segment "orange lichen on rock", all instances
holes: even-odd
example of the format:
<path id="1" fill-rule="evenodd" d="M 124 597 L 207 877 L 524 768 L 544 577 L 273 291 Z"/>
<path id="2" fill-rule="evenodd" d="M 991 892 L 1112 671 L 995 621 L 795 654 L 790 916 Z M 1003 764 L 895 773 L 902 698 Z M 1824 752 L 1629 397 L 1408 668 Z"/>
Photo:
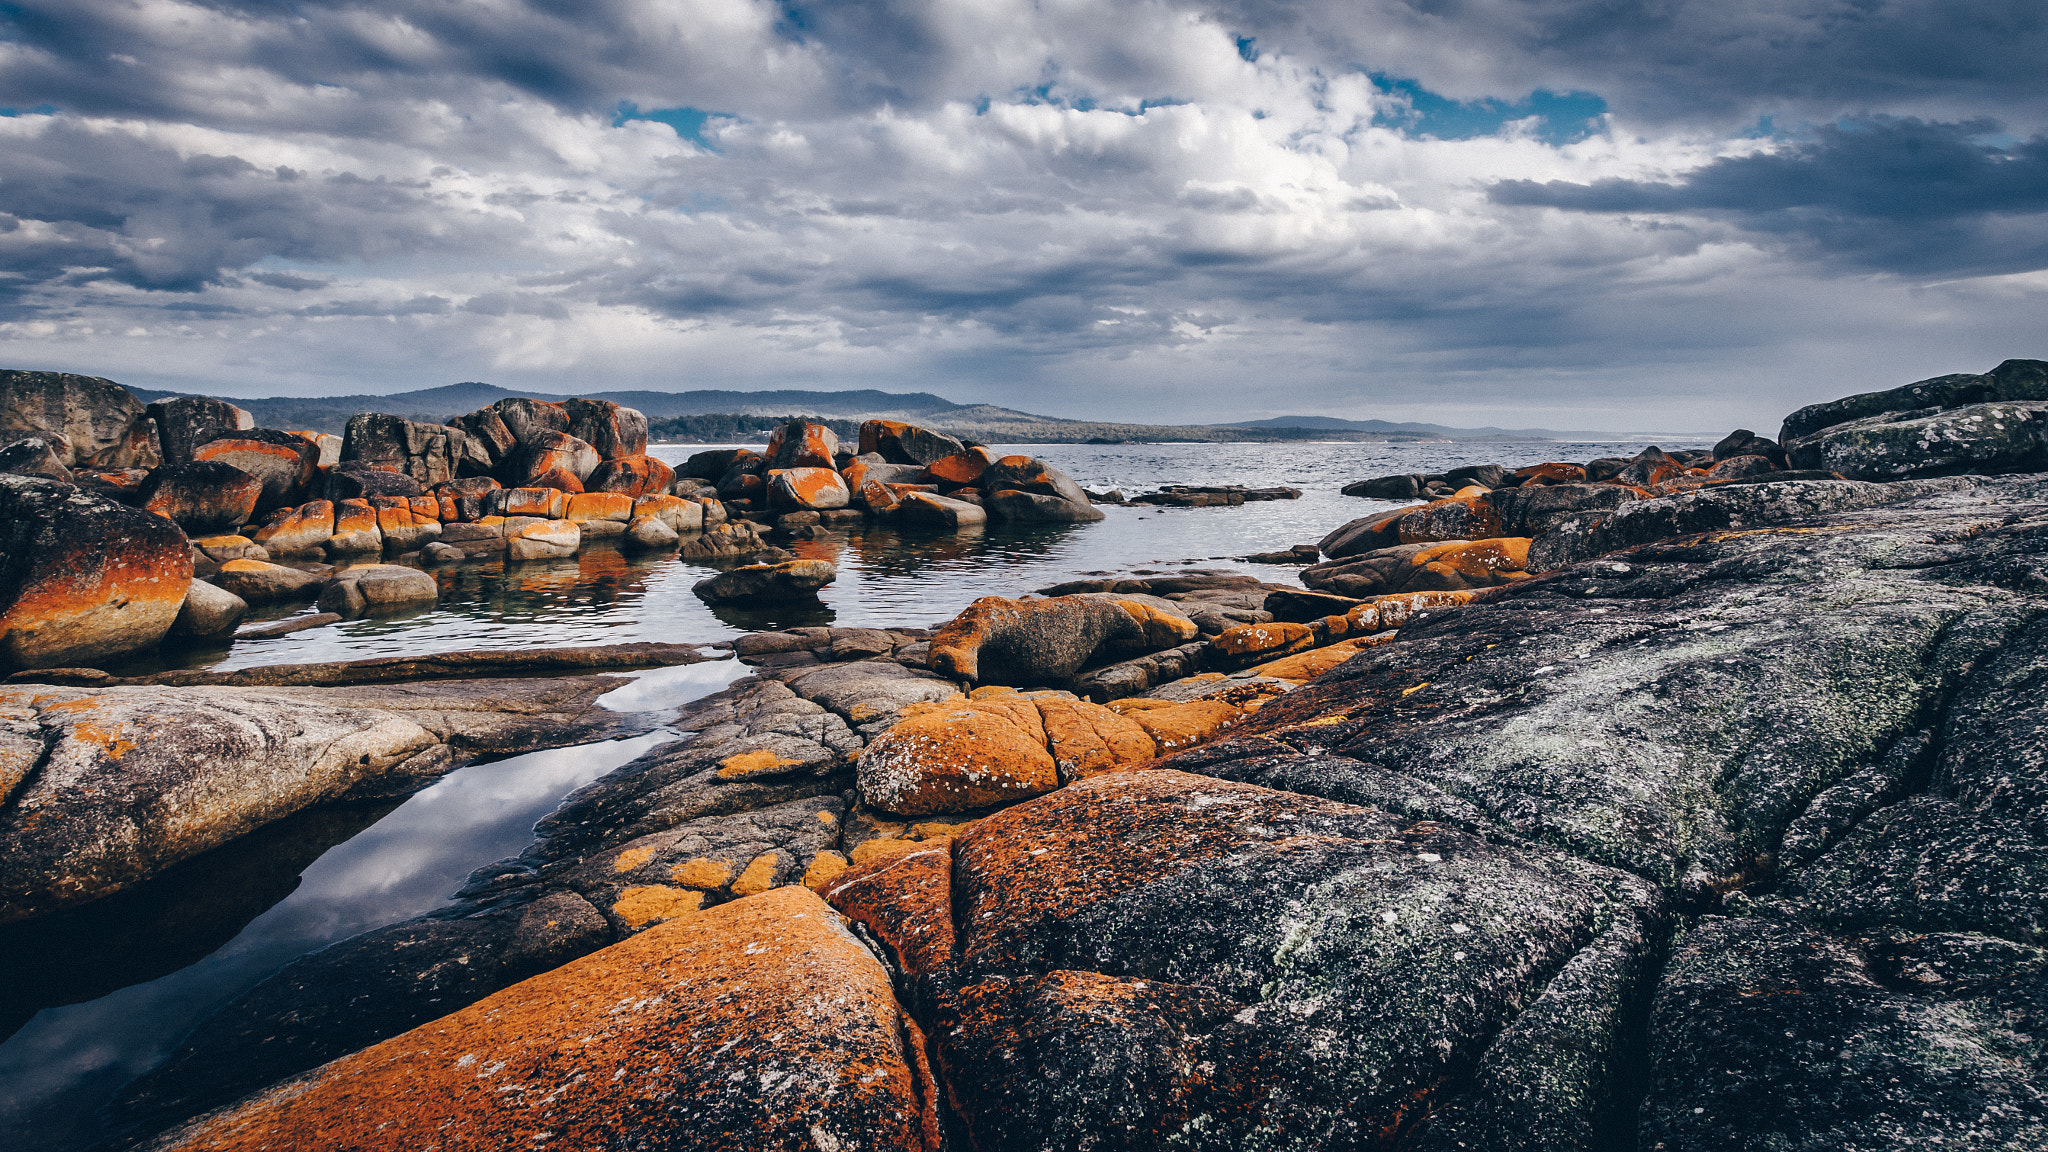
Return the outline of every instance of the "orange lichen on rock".
<path id="1" fill-rule="evenodd" d="M 734 865 L 730 861 L 708 857 L 697 857 L 671 868 L 670 877 L 674 882 L 690 887 L 711 890 L 721 889 L 733 879 Z"/>
<path id="2" fill-rule="evenodd" d="M 610 492 L 587 492 L 568 495 L 563 516 L 558 518 L 579 522 L 611 521 L 626 522 L 632 518 L 634 507 L 634 497 Z"/>
<path id="3" fill-rule="evenodd" d="M 1147 646 L 1153 648 L 1166 648 L 1193 641 L 1199 634 L 1199 627 L 1191 619 L 1151 604 L 1134 600 L 1117 600 L 1117 604 L 1143 628 Z"/>
<path id="4" fill-rule="evenodd" d="M 1418 567 L 1432 567 L 1468 579 L 1493 580 L 1513 580 L 1527 578 L 1526 570 L 1531 538 L 1508 537 L 1466 541 L 1454 541 L 1424 549 L 1410 558 L 1410 565 Z"/>
<path id="5" fill-rule="evenodd" d="M 1107 708 L 1133 721 L 1152 738 L 1160 755 L 1206 742 L 1244 719 L 1245 711 L 1229 703 L 1211 698 L 1199 698 L 1185 703 L 1136 698 L 1111 701 Z"/>
<path id="6" fill-rule="evenodd" d="M 320 551 L 333 534 L 336 514 L 335 506 L 331 501 L 317 500 L 277 512 L 250 536 L 253 542 L 274 554 L 307 553 Z"/>
<path id="7" fill-rule="evenodd" d="M 653 849 L 649 847 L 636 847 L 621 852 L 615 859 L 613 867 L 615 872 L 622 873 L 633 871 L 646 863 L 653 856 Z"/>
<path id="8" fill-rule="evenodd" d="M 642 454 L 601 462 L 583 483 L 586 493 L 616 493 L 632 498 L 667 492 L 674 483 L 675 473 L 668 464 L 654 457 Z"/>
<path id="9" fill-rule="evenodd" d="M 854 847 L 849 855 L 852 865 L 862 866 L 878 860 L 894 858 L 930 848 L 930 845 L 906 838 L 880 838 L 865 841 Z"/>
<path id="10" fill-rule="evenodd" d="M 658 927 L 192 1123 L 163 1142 L 168 1149 L 252 1152 L 257 1149 L 768 1148 L 935 1152 L 939 1145 L 938 1089 L 925 1058 L 923 1034 L 895 1001 L 889 974 L 815 893 L 793 885 Z"/>
<path id="11" fill-rule="evenodd" d="M 951 907 L 951 877 L 955 840 L 950 839 L 862 860 L 857 855 L 854 864 L 820 887 L 821 894 L 842 914 L 859 923 L 894 950 L 907 972 L 919 975 L 936 971 L 951 962 L 956 936 Z"/>
<path id="12" fill-rule="evenodd" d="M 1360 636 L 1257 666 L 1251 670 L 1260 676 L 1299 682 L 1311 680 L 1350 659 L 1365 649 L 1385 643 L 1392 639 L 1391 632 L 1377 635 Z"/>
<path id="13" fill-rule="evenodd" d="M 819 851 L 808 866 L 799 882 L 803 886 L 816 890 L 828 884 L 846 871 L 850 865 L 846 856 L 838 850 L 827 850 Z"/>
<path id="14" fill-rule="evenodd" d="M 858 780 L 862 796 L 875 808 L 905 815 L 922 815 L 983 807 L 1021 799 L 1057 788 L 1060 782 L 1053 756 L 1047 751 L 1045 725 L 1034 702 L 1022 697 L 912 704 L 903 709 L 899 723 L 872 741 L 859 755 Z"/>
<path id="15" fill-rule="evenodd" d="M 767 852 L 755 857 L 733 882 L 731 890 L 736 897 L 749 897 L 775 888 L 776 877 L 782 861 L 778 852 Z"/>
<path id="16" fill-rule="evenodd" d="M 1429 503 L 1402 516 L 1397 525 L 1397 540 L 1403 544 L 1492 538 L 1502 535 L 1502 525 L 1498 514 L 1486 498 L 1490 490 L 1477 485 L 1469 485 L 1448 498 Z"/>
<path id="17" fill-rule="evenodd" d="M 1159 752 L 1155 741 L 1139 723 L 1106 707 L 1081 700 L 1041 697 L 1035 701 L 1044 724 L 1048 745 L 1062 782 L 1086 778 L 1119 764 L 1148 760 Z"/>
<path id="18" fill-rule="evenodd" d="M 634 927 L 682 918 L 698 912 L 703 906 L 704 892 L 656 885 L 629 887 L 620 892 L 611 909 L 626 924 Z"/>
<path id="19" fill-rule="evenodd" d="M 561 490 L 549 487 L 522 487 L 507 490 L 500 500 L 498 511 L 503 516 L 534 516 L 552 520 L 565 519 L 568 506 L 568 496 Z"/>
<path id="20" fill-rule="evenodd" d="M 1476 593 L 1469 590 L 1400 593 L 1380 596 L 1350 610 L 1347 615 L 1354 632 L 1374 633 L 1383 630 L 1397 629 L 1406 622 L 1412 612 L 1423 608 L 1461 605 L 1471 601 Z"/>
<path id="21" fill-rule="evenodd" d="M 844 480 L 829 467 L 799 467 L 773 471 L 769 476 L 768 493 L 771 507 L 786 510 L 823 510 L 846 507 L 851 499 L 851 494 Z"/>
<path id="22" fill-rule="evenodd" d="M 1292 623 L 1274 622 L 1242 625 L 1225 630 L 1213 642 L 1218 653 L 1231 660 L 1238 661 L 1261 657 L 1275 657 L 1313 647 L 1316 639 L 1313 630 L 1307 625 Z"/>
<path id="23" fill-rule="evenodd" d="M 994 460 L 991 453 L 986 448 L 969 448 L 964 451 L 946 457 L 927 465 L 927 471 L 942 483 L 959 486 L 974 485 Z"/>
<path id="24" fill-rule="evenodd" d="M 371 552 L 382 551 L 383 543 L 377 512 L 365 499 L 347 499 L 335 505 L 335 518 L 333 532 L 326 547 L 332 552 Z"/>

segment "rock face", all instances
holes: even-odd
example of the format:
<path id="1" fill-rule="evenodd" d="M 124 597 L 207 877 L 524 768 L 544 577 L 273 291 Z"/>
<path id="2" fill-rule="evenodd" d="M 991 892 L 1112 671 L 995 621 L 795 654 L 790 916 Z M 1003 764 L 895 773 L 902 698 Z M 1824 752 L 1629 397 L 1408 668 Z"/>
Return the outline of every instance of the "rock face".
<path id="1" fill-rule="evenodd" d="M 567 434 L 589 445 L 604 462 L 645 457 L 648 439 L 648 421 L 641 412 L 604 400 L 577 398 L 563 402 L 563 409 L 568 419 Z"/>
<path id="2" fill-rule="evenodd" d="M 836 435 L 825 426 L 794 419 L 771 434 L 763 452 L 769 469 L 834 469 L 840 445 Z"/>
<path id="3" fill-rule="evenodd" d="M 188 463 L 194 459 L 194 451 L 201 445 L 231 433 L 253 429 L 254 421 L 250 414 L 225 401 L 201 397 L 175 397 L 150 403 L 145 411 L 156 427 L 162 461 L 167 464 Z"/>
<path id="4" fill-rule="evenodd" d="M 1886 415 L 1929 410 L 1943 410 L 1996 401 L 2048 401 L 2048 361 L 2014 359 L 2003 362 L 1987 374 L 1955 374 L 1932 378 L 1884 391 L 1859 394 L 1803 408 L 1785 418 L 1778 441 L 1789 450 L 1792 441 L 1833 426 Z"/>
<path id="5" fill-rule="evenodd" d="M 233 531 L 249 521 L 265 489 L 263 480 L 221 461 L 197 461 L 183 464 L 166 464 L 152 471 L 137 494 L 144 509 L 175 522 L 191 535 L 204 536 Z"/>
<path id="6" fill-rule="evenodd" d="M 214 461 L 232 466 L 258 479 L 262 486 L 254 509 L 258 515 L 298 504 L 304 500 L 316 475 L 319 453 L 318 445 L 295 434 L 264 429 L 254 429 L 206 442 L 192 450 L 195 461 Z"/>
<path id="7" fill-rule="evenodd" d="M 886 420 L 868 420 L 861 425 L 859 431 L 859 455 L 877 453 L 888 463 L 907 465 L 926 466 L 964 451 L 966 446 L 951 436 L 901 422 Z"/>
<path id="8" fill-rule="evenodd" d="M 747 565 L 732 569 L 697 583 L 692 590 L 699 598 L 711 603 L 742 603 L 771 602 L 810 597 L 837 577 L 837 568 L 830 563 L 822 560 L 794 560 L 773 564 Z"/>
<path id="9" fill-rule="evenodd" d="M 1786 444 L 1794 468 L 1827 470 L 1858 480 L 1889 480 L 1970 472 L 1997 473 L 2048 470 L 2048 400 L 2025 402 L 1990 402 L 1935 411 L 1921 410 L 1881 415 L 1834 425 Z"/>
<path id="10" fill-rule="evenodd" d="M 597 738 L 618 731 L 620 717 L 591 703 L 617 682 L 587 680 L 466 681 L 392 688 L 63 688 L 31 684 L 0 688 L 0 707 L 30 719 L 46 751 L 11 791 L 0 817 L 0 923 L 22 920 L 102 898 L 182 861 L 311 805 L 351 797 L 402 794 L 459 765 L 471 751 L 520 750 Z"/>
<path id="11" fill-rule="evenodd" d="M 1639 1147 L 1905 1147 L 1969 1128 L 1983 1146 L 2016 1149 L 2039 1143 L 2043 1115 L 2029 1103 L 2044 1091 L 2040 1056 L 1997 1030 L 2039 1011 L 2044 910 L 2040 809 L 2048 570 L 2041 544 L 2048 490 L 2039 479 L 1952 479 L 1896 484 L 1757 485 L 1642 502 L 1656 539 L 1447 610 L 1416 612 L 1395 644 L 1376 647 L 1260 710 L 1222 741 L 1175 756 L 1164 764 L 1559 847 L 1584 861 L 1627 870 L 1708 917 L 1684 938 L 1657 988 L 1647 1036 L 1652 1081 L 1634 1134 Z M 1693 531 L 1669 518 L 1695 503 L 1759 489 L 1805 490 L 1845 505 L 1762 526 Z"/>
<path id="12" fill-rule="evenodd" d="M 393 472 L 410 477 L 423 489 L 456 478 L 467 455 L 466 434 L 457 427 L 421 423 L 382 413 L 360 413 L 350 418 L 345 429 L 340 456 L 342 463 L 354 462 L 373 470 Z"/>
<path id="13" fill-rule="evenodd" d="M 842 477 L 830 468 L 805 466 L 780 470 L 771 474 L 767 490 L 770 507 L 781 510 L 823 510 L 846 507 L 851 495 Z"/>
<path id="14" fill-rule="evenodd" d="M 160 1149 L 419 1146 L 493 1148 L 520 1146 L 861 1150 L 939 1152 L 938 1093 L 918 1028 L 895 1002 L 889 973 L 816 895 L 789 886 L 659 927 L 191 1125 L 155 1145 Z"/>
<path id="15" fill-rule="evenodd" d="M 576 482 L 573 491 L 583 491 L 582 481 L 593 473 L 602 460 L 593 446 L 579 438 L 558 432 L 537 432 L 532 439 L 524 441 L 508 455 L 499 469 L 498 477 L 507 487 L 514 488 L 532 485 L 558 474 L 572 477 Z"/>
<path id="16" fill-rule="evenodd" d="M 1616 871 L 1380 811 L 1173 772 L 1114 772 L 1003 811 L 937 848 L 851 869 L 824 887 L 830 902 L 882 940 L 902 967 L 958 1116 L 975 1148 L 1173 1147 L 1193 1132 L 1200 1147 L 1332 1148 L 1418 1134 L 1432 1117 L 1483 1147 L 1565 1148 L 1599 1128 L 1612 1101 L 1602 1081 L 1621 1070 L 1630 994 L 1663 909 L 1653 888 Z M 1520 1047 L 1524 1064 L 1503 1067 L 1496 1055 Z"/>
<path id="17" fill-rule="evenodd" d="M 27 477 L 0 476 L 0 658 L 15 666 L 29 668 L 100 661 L 155 646 L 178 618 L 192 574 L 192 555 L 183 531 L 166 519 L 57 482 Z"/>
<path id="18" fill-rule="evenodd" d="M 71 454 L 69 443 L 59 437 L 47 435 L 33 435 L 0 447 L 0 473 L 36 477 L 62 482 L 70 482 L 75 478 L 65 462 Z"/>
<path id="19" fill-rule="evenodd" d="M 980 683 L 1029 687 L 1062 683 L 1090 663 L 1170 646 L 1194 638 L 1194 624 L 1183 619 L 1184 629 L 1162 622 L 1144 606 L 1080 595 L 1013 601 L 998 597 L 981 597 L 932 638 L 930 661 L 933 671 Z"/>
<path id="20" fill-rule="evenodd" d="M 153 467 L 160 462 L 156 440 L 143 405 L 122 386 L 110 380 L 65 373 L 8 370 L 0 372 L 0 443 L 40 435 L 52 437 L 67 447 L 59 463 L 68 468 L 107 470 Z"/>

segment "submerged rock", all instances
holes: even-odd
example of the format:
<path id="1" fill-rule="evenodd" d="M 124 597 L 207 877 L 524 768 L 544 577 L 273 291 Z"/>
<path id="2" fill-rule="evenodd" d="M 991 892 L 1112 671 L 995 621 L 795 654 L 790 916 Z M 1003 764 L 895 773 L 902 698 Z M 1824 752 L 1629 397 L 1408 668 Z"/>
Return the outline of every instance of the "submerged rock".
<path id="1" fill-rule="evenodd" d="M 779 563 L 748 565 L 732 569 L 698 583 L 691 589 L 700 599 L 716 604 L 778 601 L 814 596 L 816 592 L 836 578 L 838 570 L 830 562 L 819 560 L 794 560 Z"/>

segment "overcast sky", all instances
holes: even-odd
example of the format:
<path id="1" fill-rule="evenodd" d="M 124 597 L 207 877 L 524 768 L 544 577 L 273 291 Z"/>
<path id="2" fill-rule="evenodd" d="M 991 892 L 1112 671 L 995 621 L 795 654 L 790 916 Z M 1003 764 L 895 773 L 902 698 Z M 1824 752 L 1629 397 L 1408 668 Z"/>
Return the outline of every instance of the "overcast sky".
<path id="1" fill-rule="evenodd" d="M 1796 405 L 2048 352 L 2048 6 L 2035 0 L 1358 0 L 1125 3 L 1114 0 L 898 0 L 813 4 L 719 0 L 7 0 L 0 16 L 0 366 L 85 371 L 133 384 L 247 396 L 397 391 L 474 379 L 530 389 L 880 387 L 1070 416 L 1181 422 L 1308 414 L 1622 430 L 1768 429 Z"/>

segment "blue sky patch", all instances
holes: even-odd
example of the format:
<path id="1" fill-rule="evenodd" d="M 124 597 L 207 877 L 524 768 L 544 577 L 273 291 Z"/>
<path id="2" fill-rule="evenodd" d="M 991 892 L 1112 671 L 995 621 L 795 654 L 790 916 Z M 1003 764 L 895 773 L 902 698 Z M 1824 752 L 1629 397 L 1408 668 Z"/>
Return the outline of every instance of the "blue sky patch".
<path id="1" fill-rule="evenodd" d="M 1538 116 L 1542 122 L 1534 135 L 1552 146 L 1576 142 L 1596 133 L 1601 127 L 1599 120 L 1608 110 L 1604 98 L 1592 93 L 1576 92 L 1560 94 L 1540 89 L 1513 103 L 1494 98 L 1458 102 L 1423 88 L 1419 82 L 1375 73 L 1370 76 L 1381 91 L 1407 99 L 1408 111 L 1381 114 L 1374 123 L 1399 129 L 1412 136 L 1430 136 L 1445 140 L 1466 139 L 1494 135 L 1507 123 Z"/>
<path id="2" fill-rule="evenodd" d="M 43 104 L 32 108 L 24 109 L 19 109 L 8 107 L 0 107 L 0 117 L 11 118 L 26 114 L 37 115 L 54 115 L 60 110 L 56 107 L 48 104 Z"/>
<path id="3" fill-rule="evenodd" d="M 633 101 L 621 101 L 617 107 L 611 125 L 616 127 L 633 120 L 644 120 L 662 123 L 671 127 L 679 137 L 712 151 L 718 151 L 716 147 L 702 136 L 704 125 L 712 118 L 731 118 L 729 113 L 709 112 L 689 107 L 682 107 L 641 111 Z"/>

